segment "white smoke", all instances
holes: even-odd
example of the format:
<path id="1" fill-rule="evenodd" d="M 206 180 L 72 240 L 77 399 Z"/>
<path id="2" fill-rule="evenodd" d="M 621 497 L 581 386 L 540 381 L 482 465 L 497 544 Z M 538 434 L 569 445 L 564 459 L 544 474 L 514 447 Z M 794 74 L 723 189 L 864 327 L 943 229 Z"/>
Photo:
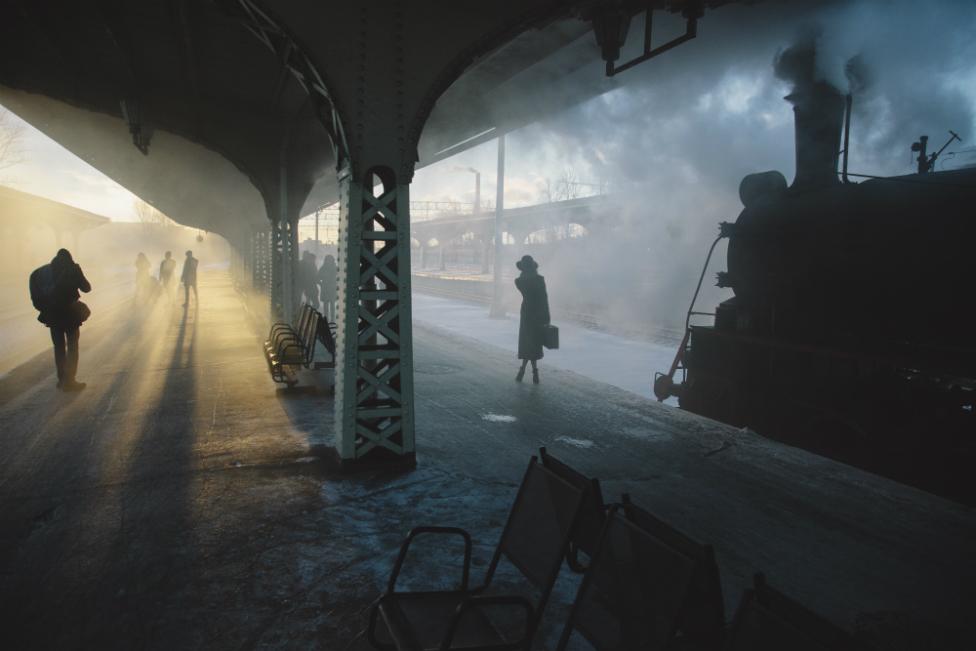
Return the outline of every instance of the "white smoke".
<path id="1" fill-rule="evenodd" d="M 923 133 L 935 140 L 952 128 L 971 143 L 976 131 L 976 76 L 971 62 L 976 60 L 976 3 L 945 0 L 925 2 L 867 0 L 853 3 L 808 3 L 801 7 L 770 4 L 724 7 L 705 16 L 698 39 L 625 73 L 625 86 L 509 136 L 509 153 L 529 159 L 509 164 L 508 188 L 518 184 L 516 165 L 533 170 L 522 178 L 524 188 L 571 166 L 580 179 L 607 182 L 624 204 L 585 245 L 568 245 L 547 255 L 542 247 L 521 246 L 539 255 L 554 297 L 577 297 L 581 286 L 596 287 L 607 319 L 621 321 L 640 320 L 672 326 L 682 322 L 708 247 L 720 221 L 734 220 L 741 209 L 736 190 L 745 174 L 776 168 L 791 179 L 794 165 L 792 109 L 783 99 L 790 85 L 774 76 L 773 63 L 779 53 L 799 38 L 816 35 L 816 74 L 845 92 L 850 89 L 849 63 L 854 59 L 871 83 L 855 88 L 850 170 L 872 174 L 910 174 L 909 144 Z M 699 306 L 710 309 L 726 294 L 708 287 Z M 711 271 L 724 270 L 724 252 L 718 250 Z M 628 46 L 634 46 L 640 35 L 632 32 Z M 494 192 L 487 177 L 484 194 Z"/>

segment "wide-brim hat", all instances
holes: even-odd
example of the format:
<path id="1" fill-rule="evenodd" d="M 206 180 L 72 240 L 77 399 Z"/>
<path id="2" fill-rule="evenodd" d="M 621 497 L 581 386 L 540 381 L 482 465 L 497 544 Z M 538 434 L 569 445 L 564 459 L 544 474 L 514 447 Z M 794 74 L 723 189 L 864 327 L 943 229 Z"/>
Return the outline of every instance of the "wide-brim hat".
<path id="1" fill-rule="evenodd" d="M 520 270 L 524 271 L 527 270 L 534 270 L 538 268 L 538 263 L 529 255 L 524 255 L 520 260 L 516 262 L 516 267 Z"/>

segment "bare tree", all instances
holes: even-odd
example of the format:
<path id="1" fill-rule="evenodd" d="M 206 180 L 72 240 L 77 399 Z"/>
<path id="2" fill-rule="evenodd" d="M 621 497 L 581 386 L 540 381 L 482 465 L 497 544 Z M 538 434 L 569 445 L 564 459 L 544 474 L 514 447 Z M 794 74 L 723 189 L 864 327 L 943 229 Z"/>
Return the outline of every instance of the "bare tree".
<path id="1" fill-rule="evenodd" d="M 173 224 L 172 220 L 163 213 L 148 203 L 140 199 L 136 198 L 133 203 L 133 211 L 136 215 L 140 223 L 144 224 L 148 231 L 156 227 L 166 227 Z"/>
<path id="2" fill-rule="evenodd" d="M 23 124 L 18 121 L 10 111 L 0 108 L 0 170 L 7 169 L 25 161 L 25 154 L 23 144 L 23 139 L 25 131 Z"/>
<path id="3" fill-rule="evenodd" d="M 567 167 L 560 176 L 556 184 L 556 188 L 554 193 L 556 200 L 567 200 L 579 198 L 581 190 L 581 183 L 575 169 Z"/>

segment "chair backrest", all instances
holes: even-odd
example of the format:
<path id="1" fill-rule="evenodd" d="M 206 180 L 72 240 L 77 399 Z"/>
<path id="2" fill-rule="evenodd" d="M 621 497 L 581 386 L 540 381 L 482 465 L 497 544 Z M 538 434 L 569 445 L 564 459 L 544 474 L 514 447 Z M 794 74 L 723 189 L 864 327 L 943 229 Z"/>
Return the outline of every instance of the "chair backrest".
<path id="1" fill-rule="evenodd" d="M 754 588 L 746 590 L 736 612 L 726 643 L 726 651 L 772 651 L 782 649 L 794 651 L 862 651 L 866 648 L 849 634 L 766 584 L 762 574 L 756 574 L 754 581 Z"/>
<path id="2" fill-rule="evenodd" d="M 592 559 L 603 527 L 605 515 L 605 507 L 599 482 L 595 479 L 591 479 L 548 453 L 546 447 L 541 447 L 540 456 L 543 466 L 583 492 L 583 502 L 578 520 L 572 538 L 572 544 Z M 570 560 L 570 565 L 574 571 L 580 571 L 581 567 L 576 562 L 575 555 Z"/>
<path id="3" fill-rule="evenodd" d="M 683 603 L 695 572 L 695 562 L 626 518 L 616 506 L 608 512 L 598 547 L 579 589 L 557 649 L 561 651 L 567 648 L 573 632 L 578 632 L 598 651 L 628 651 L 632 650 L 651 651 L 668 648 L 676 633 Z"/>
<path id="4" fill-rule="evenodd" d="M 696 541 L 632 502 L 629 495 L 625 494 L 622 499 L 624 512 L 627 519 L 695 562 L 695 571 L 679 620 L 680 635 L 699 644 L 713 649 L 720 644 L 724 634 L 725 618 L 724 602 L 719 573 L 712 546 Z"/>
<path id="5" fill-rule="evenodd" d="M 330 355 L 335 356 L 335 340 L 332 332 L 332 328 L 326 317 L 320 313 L 318 313 L 318 327 L 316 333 L 315 333 L 319 341 L 323 344 Z"/>
<path id="6" fill-rule="evenodd" d="M 308 321 L 311 315 L 311 306 L 304 304 L 300 309 L 295 323 L 294 330 L 296 333 L 301 334 L 307 326 Z"/>
<path id="7" fill-rule="evenodd" d="M 539 463 L 533 455 L 524 476 L 487 573 L 486 585 L 491 582 L 498 564 L 503 556 L 531 583 L 541 592 L 535 611 L 536 625 L 557 576 L 582 504 L 583 492 Z"/>
<path id="8" fill-rule="evenodd" d="M 316 334 L 318 329 L 319 315 L 317 311 L 310 307 L 309 310 L 309 316 L 302 330 L 298 333 L 303 345 L 304 351 L 308 357 L 309 353 L 313 352 L 316 339 Z"/>

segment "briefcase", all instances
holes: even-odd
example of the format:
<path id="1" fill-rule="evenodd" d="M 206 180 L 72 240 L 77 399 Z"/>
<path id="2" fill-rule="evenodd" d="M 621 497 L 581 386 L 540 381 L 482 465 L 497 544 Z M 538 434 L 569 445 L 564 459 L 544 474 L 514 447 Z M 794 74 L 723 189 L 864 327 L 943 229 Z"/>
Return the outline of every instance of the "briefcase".
<path id="1" fill-rule="evenodd" d="M 544 347 L 548 349 L 559 349 L 559 328 L 556 326 L 550 324 L 543 326 L 543 333 L 542 342 Z"/>

